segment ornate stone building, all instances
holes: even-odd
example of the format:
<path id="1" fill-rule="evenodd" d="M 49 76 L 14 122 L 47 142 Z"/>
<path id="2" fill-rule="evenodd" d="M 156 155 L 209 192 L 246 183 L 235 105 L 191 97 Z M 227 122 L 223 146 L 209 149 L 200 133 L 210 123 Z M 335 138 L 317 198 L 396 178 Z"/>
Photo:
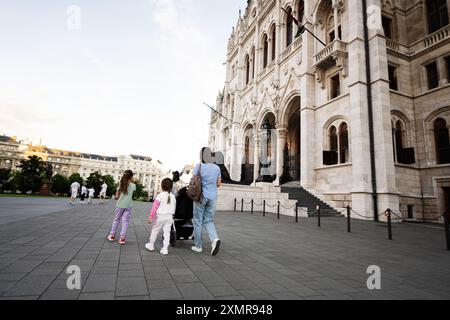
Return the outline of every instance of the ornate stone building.
<path id="1" fill-rule="evenodd" d="M 241 15 L 229 38 L 227 58 L 227 75 L 224 89 L 218 94 L 217 109 L 224 117 L 213 112 L 210 125 L 210 147 L 225 154 L 225 163 L 235 181 L 251 181 L 256 186 L 261 179 L 261 157 L 266 155 L 275 168 L 273 183 L 275 187 L 287 182 L 298 181 L 302 187 L 337 209 L 349 205 L 357 212 L 370 218 L 389 208 L 406 218 L 435 220 L 450 207 L 450 49 L 449 2 L 443 0 L 249 0 L 245 12 Z M 308 30 L 296 37 L 298 28 L 287 12 L 300 20 Z M 277 135 L 267 147 L 260 147 L 269 129 Z"/>

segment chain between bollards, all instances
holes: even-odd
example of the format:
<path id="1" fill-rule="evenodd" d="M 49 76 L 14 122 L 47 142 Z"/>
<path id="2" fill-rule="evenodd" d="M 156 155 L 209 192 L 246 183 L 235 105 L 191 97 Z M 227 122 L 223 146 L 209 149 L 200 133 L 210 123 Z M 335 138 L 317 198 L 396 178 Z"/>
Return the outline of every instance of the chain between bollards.
<path id="1" fill-rule="evenodd" d="M 386 212 L 387 219 L 388 225 L 388 238 L 389 240 L 393 240 L 392 233 L 392 213 L 391 209 L 387 209 Z"/>

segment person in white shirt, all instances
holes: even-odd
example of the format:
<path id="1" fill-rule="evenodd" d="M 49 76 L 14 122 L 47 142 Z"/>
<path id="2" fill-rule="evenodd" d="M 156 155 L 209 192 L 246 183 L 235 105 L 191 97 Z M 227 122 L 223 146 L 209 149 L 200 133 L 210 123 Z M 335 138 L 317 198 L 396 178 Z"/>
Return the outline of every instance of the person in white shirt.
<path id="1" fill-rule="evenodd" d="M 73 205 L 78 195 L 78 192 L 81 184 L 76 181 L 71 184 L 71 198 L 69 203 Z"/>
<path id="2" fill-rule="evenodd" d="M 88 204 L 92 204 L 93 202 L 94 195 L 95 193 L 95 189 L 91 187 L 91 188 L 88 189 L 89 195 L 89 197 Z"/>
<path id="3" fill-rule="evenodd" d="M 106 196 L 108 185 L 104 182 L 101 187 L 102 188 L 100 192 L 100 196 L 99 194 L 101 201 L 102 199 L 102 204 L 106 198 Z"/>
<path id="4" fill-rule="evenodd" d="M 162 182 L 162 188 L 163 192 L 158 195 L 153 204 L 152 211 L 149 218 L 149 223 L 150 225 L 156 216 L 156 220 L 153 225 L 149 242 L 145 246 L 147 250 L 154 251 L 154 245 L 157 237 L 162 229 L 164 233 L 163 247 L 160 252 L 163 255 L 167 255 L 170 242 L 170 235 L 173 222 L 173 215 L 175 214 L 176 206 L 176 198 L 171 192 L 173 185 L 172 179 L 164 179 Z"/>
<path id="5" fill-rule="evenodd" d="M 85 198 L 88 194 L 88 190 L 83 184 L 81 191 L 81 204 L 82 204 L 86 203 L 84 202 Z"/>

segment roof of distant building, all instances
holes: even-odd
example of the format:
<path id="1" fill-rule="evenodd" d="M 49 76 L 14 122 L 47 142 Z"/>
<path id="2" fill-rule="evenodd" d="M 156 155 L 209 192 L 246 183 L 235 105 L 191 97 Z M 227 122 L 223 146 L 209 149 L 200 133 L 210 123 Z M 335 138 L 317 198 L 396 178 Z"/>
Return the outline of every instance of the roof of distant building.
<path id="1" fill-rule="evenodd" d="M 151 157 L 136 155 L 131 155 L 129 156 L 135 160 L 146 161 L 147 161 L 151 162 L 152 160 L 152 158 Z"/>
<path id="2" fill-rule="evenodd" d="M 0 142 L 14 143 L 18 144 L 18 142 L 12 137 L 7 136 L 3 135 L 0 135 Z"/>

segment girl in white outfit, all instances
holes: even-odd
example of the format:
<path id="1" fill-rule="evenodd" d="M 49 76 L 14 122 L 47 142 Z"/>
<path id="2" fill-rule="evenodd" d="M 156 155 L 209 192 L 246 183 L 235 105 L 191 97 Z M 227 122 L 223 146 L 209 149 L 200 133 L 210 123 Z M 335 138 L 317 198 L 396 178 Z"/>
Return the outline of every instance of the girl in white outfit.
<path id="1" fill-rule="evenodd" d="M 154 202 L 148 223 L 151 224 L 155 217 L 150 238 L 150 242 L 144 246 L 150 251 L 154 251 L 154 245 L 157 237 L 162 228 L 164 237 L 163 246 L 160 252 L 163 255 L 167 255 L 170 242 L 170 234 L 173 222 L 173 215 L 175 214 L 176 206 L 176 198 L 171 192 L 173 185 L 172 180 L 167 178 L 163 180 L 161 185 L 163 192 L 158 195 Z"/>

